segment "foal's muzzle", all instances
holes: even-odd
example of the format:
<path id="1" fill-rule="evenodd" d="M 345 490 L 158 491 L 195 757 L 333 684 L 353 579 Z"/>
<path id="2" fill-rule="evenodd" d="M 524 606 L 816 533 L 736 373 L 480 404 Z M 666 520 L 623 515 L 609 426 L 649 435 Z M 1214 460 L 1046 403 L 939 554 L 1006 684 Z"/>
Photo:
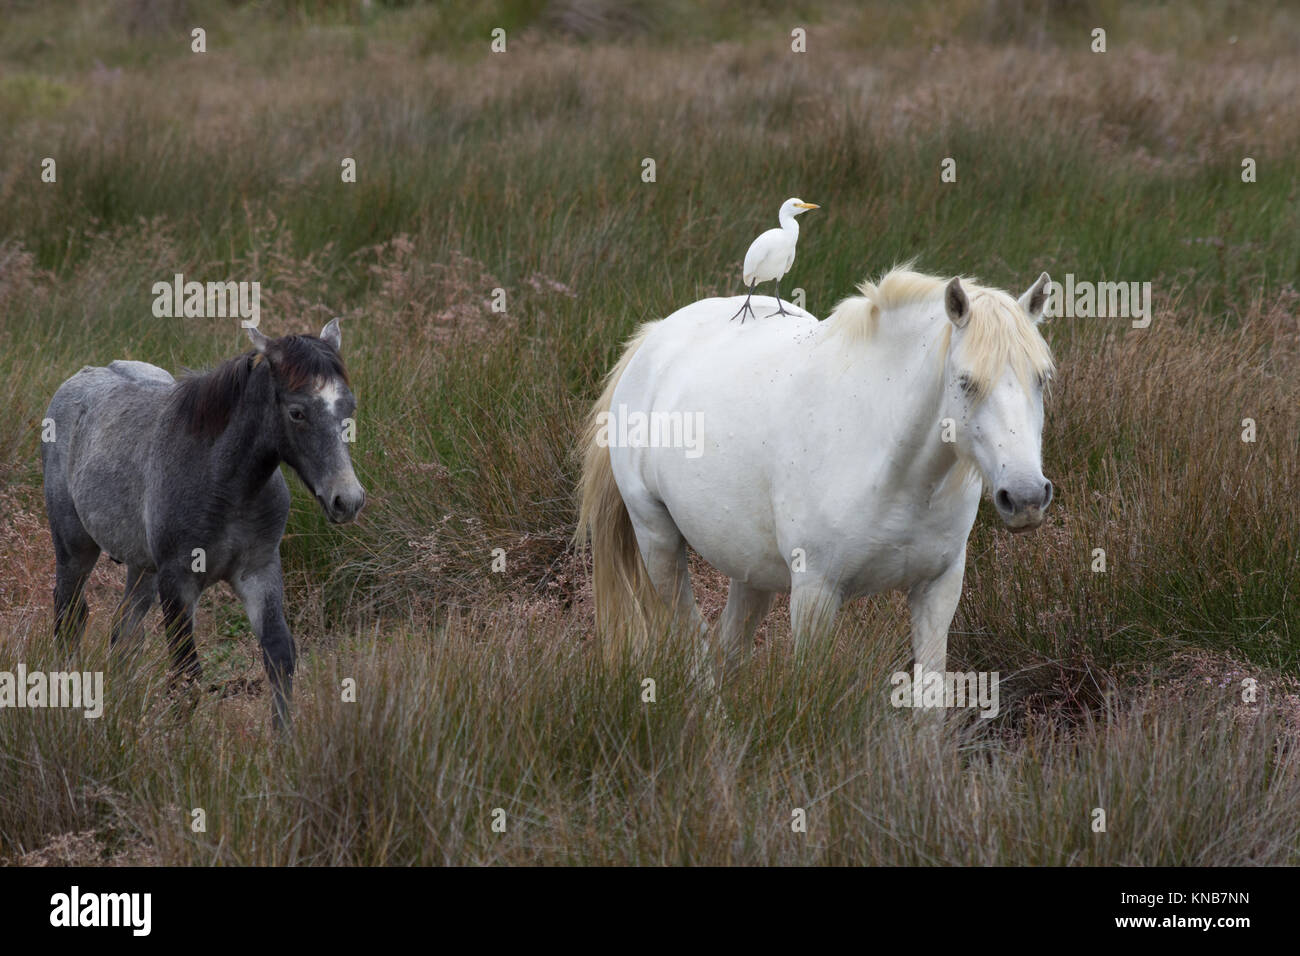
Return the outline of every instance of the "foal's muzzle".
<path id="1" fill-rule="evenodd" d="M 363 488 L 354 480 L 351 487 L 346 487 L 340 490 L 323 492 L 317 495 L 318 502 L 330 522 L 338 524 L 348 523 L 355 519 L 365 504 L 366 496 Z"/>
<path id="2" fill-rule="evenodd" d="M 1053 494 L 1052 483 L 1040 477 L 1036 480 L 1009 483 L 998 488 L 994 494 L 994 504 L 1005 525 L 1014 532 L 1030 531 L 1040 526 Z"/>

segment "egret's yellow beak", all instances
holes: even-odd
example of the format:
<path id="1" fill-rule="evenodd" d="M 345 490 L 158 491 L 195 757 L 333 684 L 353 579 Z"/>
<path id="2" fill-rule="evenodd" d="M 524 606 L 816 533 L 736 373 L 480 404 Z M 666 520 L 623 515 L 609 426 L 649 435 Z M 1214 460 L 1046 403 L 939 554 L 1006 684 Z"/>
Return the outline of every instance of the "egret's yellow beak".
<path id="1" fill-rule="evenodd" d="M 817 204 L 808 203 L 804 202 L 796 204 L 799 208 L 810 209 L 817 209 L 821 207 Z"/>

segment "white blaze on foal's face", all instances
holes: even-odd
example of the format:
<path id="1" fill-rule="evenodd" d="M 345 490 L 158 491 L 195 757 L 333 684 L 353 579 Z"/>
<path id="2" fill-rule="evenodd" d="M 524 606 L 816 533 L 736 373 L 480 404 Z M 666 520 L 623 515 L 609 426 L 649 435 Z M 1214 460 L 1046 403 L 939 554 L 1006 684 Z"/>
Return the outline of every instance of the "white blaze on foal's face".
<path id="1" fill-rule="evenodd" d="M 993 497 L 994 506 L 1007 527 L 1018 532 L 1040 526 L 1052 496 L 1052 486 L 1041 471 L 1041 436 L 1044 419 L 1043 391 L 1051 372 L 1050 356 L 1034 326 L 1041 319 L 1049 278 L 1044 274 L 1019 302 L 983 291 L 971 303 L 957 279 L 945 289 L 945 307 L 954 327 L 947 359 L 946 413 L 956 422 L 956 444 L 959 457 L 976 465 Z"/>
<path id="2" fill-rule="evenodd" d="M 317 391 L 315 396 L 323 402 L 327 411 L 331 414 L 337 415 L 339 411 L 339 404 L 347 392 L 346 388 L 340 380 L 332 379 L 325 382 Z"/>

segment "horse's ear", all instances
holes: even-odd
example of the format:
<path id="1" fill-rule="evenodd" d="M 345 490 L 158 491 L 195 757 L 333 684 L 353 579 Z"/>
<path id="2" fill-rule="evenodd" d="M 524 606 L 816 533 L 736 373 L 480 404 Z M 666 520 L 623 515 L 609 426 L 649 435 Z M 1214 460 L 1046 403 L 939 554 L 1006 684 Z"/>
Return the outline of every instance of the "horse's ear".
<path id="1" fill-rule="evenodd" d="M 1043 272 L 1038 279 L 1019 299 L 1019 303 L 1029 318 L 1037 324 L 1042 321 L 1049 296 L 1051 279 L 1048 273 Z"/>
<path id="2" fill-rule="evenodd" d="M 960 329 L 966 325 L 970 317 L 970 304 L 959 278 L 953 278 L 944 290 L 944 302 L 948 317 L 956 327 Z"/>
<path id="3" fill-rule="evenodd" d="M 320 339 L 332 347 L 335 351 L 339 351 L 341 347 L 341 332 L 338 318 L 333 318 L 322 330 L 319 336 Z"/>
<path id="4" fill-rule="evenodd" d="M 255 327 L 247 327 L 248 335 L 256 351 L 260 353 L 265 354 L 268 350 L 270 340 Z"/>

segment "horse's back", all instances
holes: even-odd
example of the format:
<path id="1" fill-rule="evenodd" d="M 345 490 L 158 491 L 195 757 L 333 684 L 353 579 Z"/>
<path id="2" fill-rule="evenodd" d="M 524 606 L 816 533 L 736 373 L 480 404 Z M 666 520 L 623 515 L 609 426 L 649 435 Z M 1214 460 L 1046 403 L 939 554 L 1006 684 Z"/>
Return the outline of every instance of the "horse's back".
<path id="1" fill-rule="evenodd" d="M 131 360 L 114 360 L 107 366 L 107 370 L 130 381 L 143 384 L 153 384 L 170 386 L 175 384 L 175 379 L 170 373 L 159 367 L 149 363 Z"/>
<path id="2" fill-rule="evenodd" d="M 118 360 L 104 367 L 86 366 L 62 384 L 49 404 L 45 417 L 53 429 L 52 440 L 44 441 L 41 448 L 47 506 L 51 519 L 74 512 L 81 525 L 113 558 L 130 563 L 147 563 L 142 514 L 147 462 L 157 420 L 168 400 L 176 380 L 164 370 L 148 363 Z"/>
<path id="3" fill-rule="evenodd" d="M 773 297 L 753 296 L 752 305 L 759 318 L 750 318 L 743 322 L 732 319 L 745 301 L 744 296 L 699 300 L 648 326 L 637 353 L 630 362 L 625 379 L 635 383 L 647 374 L 668 371 L 668 378 L 655 377 L 657 382 L 699 380 L 699 373 L 707 372 L 706 379 L 716 381 L 736 374 L 749 375 L 782 363 L 782 357 L 810 341 L 820 324 L 816 317 L 791 305 L 787 305 L 788 315 L 767 316 L 778 307 Z"/>
<path id="4" fill-rule="evenodd" d="M 129 360 L 115 360 L 104 366 L 85 366 L 62 384 L 53 397 L 50 407 L 51 411 L 61 411 L 70 406 L 88 406 L 93 403 L 110 401 L 125 390 L 169 388 L 175 384 L 175 379 L 165 370 L 148 363 Z"/>
<path id="5" fill-rule="evenodd" d="M 124 439 L 128 445 L 136 445 L 142 436 L 136 428 L 155 417 L 176 381 L 166 370 L 144 362 L 117 360 L 104 367 L 85 366 L 61 385 L 51 400 L 46 416 L 54 425 L 54 441 L 44 443 L 42 450 L 45 456 L 71 450 L 79 443 L 86 430 L 106 428 L 114 438 Z"/>
<path id="6" fill-rule="evenodd" d="M 771 590 L 788 586 L 788 572 L 781 558 L 771 499 L 772 469 L 796 455 L 790 446 L 799 436 L 793 414 L 815 390 L 822 375 L 812 360 L 820 323 L 813 315 L 787 307 L 791 315 L 767 317 L 777 307 L 775 298 L 754 296 L 755 319 L 730 321 L 745 297 L 710 299 L 696 302 L 649 326 L 613 392 L 611 415 L 658 419 L 661 435 L 677 427 L 693 441 L 678 447 L 611 443 L 610 454 L 615 481 L 631 513 L 663 505 L 692 546 L 713 565 L 729 574 Z"/>

